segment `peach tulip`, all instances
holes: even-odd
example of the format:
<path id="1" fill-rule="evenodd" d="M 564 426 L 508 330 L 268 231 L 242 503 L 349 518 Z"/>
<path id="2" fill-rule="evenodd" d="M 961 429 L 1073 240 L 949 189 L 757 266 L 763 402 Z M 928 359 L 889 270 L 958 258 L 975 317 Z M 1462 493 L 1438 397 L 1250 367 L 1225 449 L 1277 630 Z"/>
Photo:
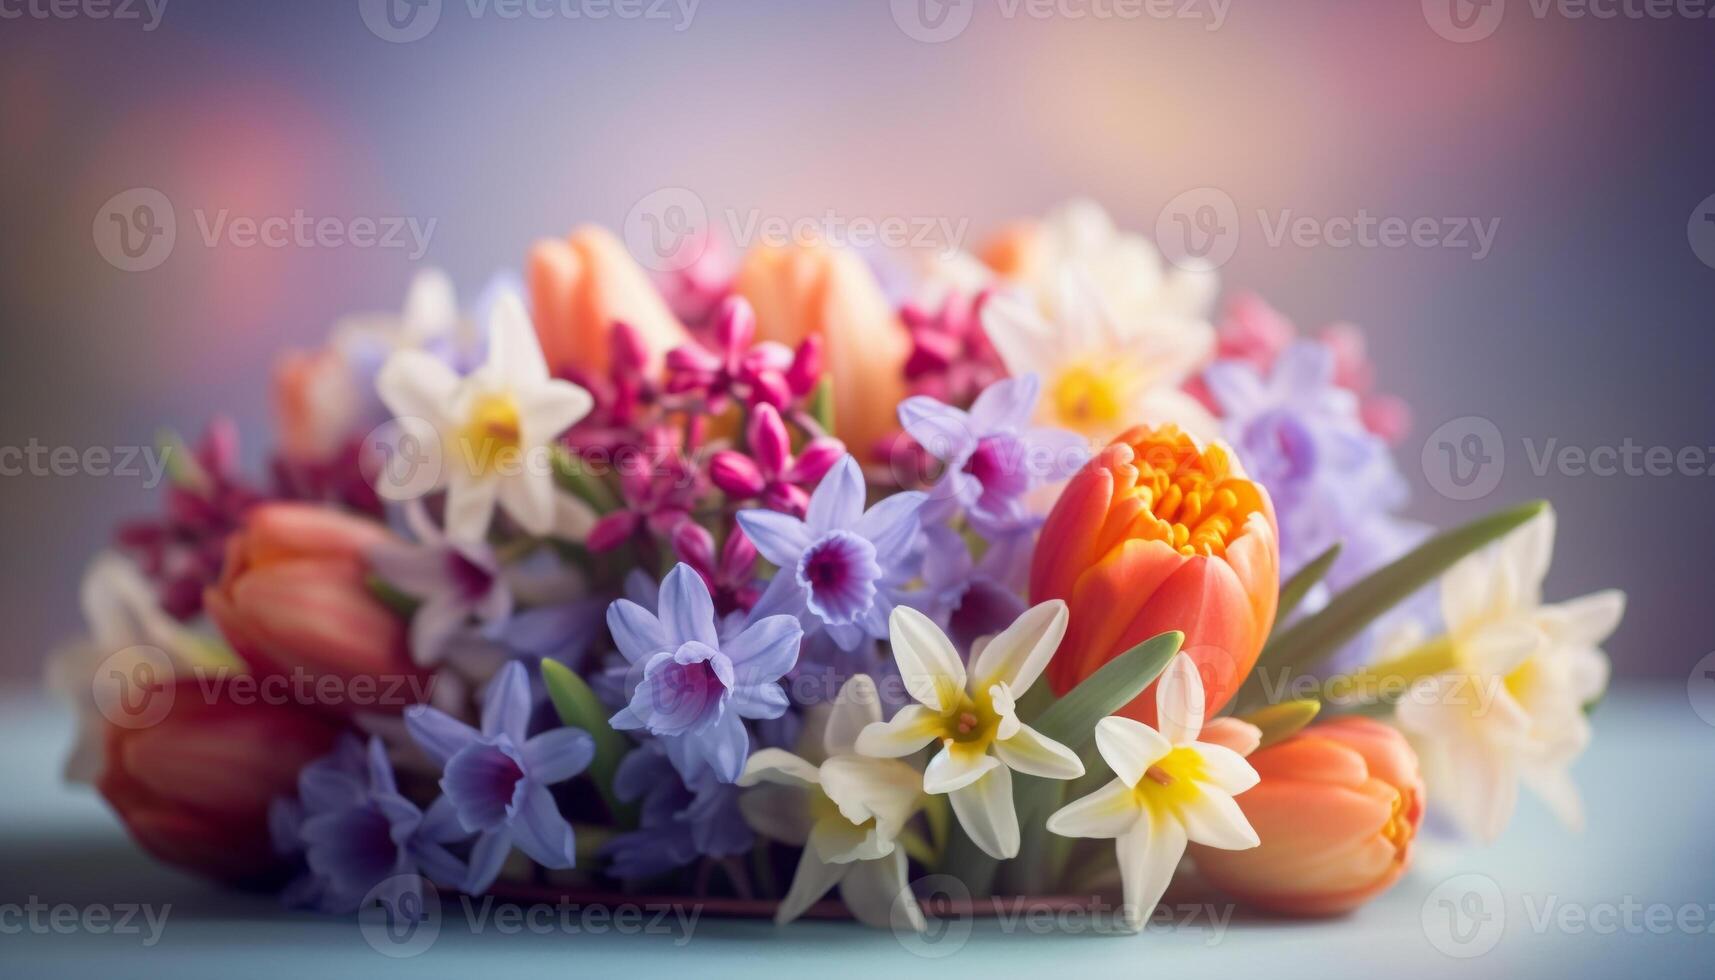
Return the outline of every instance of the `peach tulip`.
<path id="1" fill-rule="evenodd" d="M 172 697 L 171 707 L 160 722 L 140 729 L 109 725 L 106 730 L 105 763 L 96 785 L 138 843 L 160 860 L 220 880 L 240 883 L 264 881 L 280 868 L 280 860 L 271 847 L 267 808 L 276 797 L 293 794 L 300 769 L 331 750 L 341 727 L 325 716 L 259 700 L 239 701 L 188 677 L 152 695 Z"/>
<path id="2" fill-rule="evenodd" d="M 1257 908 L 1290 915 L 1323 916 L 1345 913 L 1381 893 L 1398 880 L 1410 864 L 1411 846 L 1423 815 L 1424 791 L 1417 758 L 1402 734 L 1372 719 L 1347 717 L 1311 726 L 1295 736 L 1252 754 L 1248 760 L 1262 780 L 1236 801 L 1260 836 L 1261 846 L 1242 852 L 1193 847 L 1192 852 L 1199 870 L 1212 885 Z"/>
<path id="3" fill-rule="evenodd" d="M 1204 687 L 1205 713 L 1210 718 L 1231 698 L 1252 668 L 1275 618 L 1279 584 L 1278 532 L 1268 492 L 1248 478 L 1229 449 L 1218 441 L 1205 448 L 1170 424 L 1157 429 L 1134 427 L 1104 449 L 1070 480 L 1046 520 L 1032 562 L 1030 595 L 1032 604 L 1056 598 L 1069 602 L 1069 633 L 1047 672 L 1055 692 L 1063 694 L 1115 657 L 1143 641 L 1172 629 L 1185 633 L 1183 649 L 1196 664 Z M 1153 727 L 1157 724 L 1153 686 L 1119 713 Z"/>
<path id="4" fill-rule="evenodd" d="M 354 435 L 361 412 L 360 395 L 349 368 L 336 350 L 326 348 L 314 351 L 287 351 L 274 367 L 272 394 L 279 430 L 281 455 L 288 461 L 307 464 L 324 463 L 334 458 Z"/>
<path id="5" fill-rule="evenodd" d="M 423 691 L 420 681 L 423 673 L 411 662 L 405 622 L 374 596 L 368 585 L 367 553 L 376 546 L 397 540 L 383 525 L 317 505 L 272 502 L 252 509 L 230 541 L 220 580 L 205 592 L 205 606 L 234 649 L 261 675 L 300 672 L 312 677 L 331 675 L 344 681 L 365 677 L 365 689 L 355 687 L 334 707 L 400 712 L 407 706 L 403 692 Z"/>
<path id="6" fill-rule="evenodd" d="M 736 289 L 753 306 L 758 322 L 757 338 L 795 346 L 810 334 L 819 335 L 826 344 L 823 356 L 832 376 L 836 435 L 863 458 L 898 427 L 893 409 L 906 395 L 904 365 L 911 348 L 909 337 L 867 265 L 858 255 L 821 244 L 796 244 L 784 247 L 762 246 L 747 254 L 736 280 Z"/>
<path id="7" fill-rule="evenodd" d="M 608 372 L 611 356 L 611 327 L 617 320 L 630 324 L 648 354 L 650 371 L 658 368 L 667 351 L 688 341 L 689 335 L 621 242 L 605 229 L 582 225 L 563 240 L 541 240 L 532 247 L 527 260 L 527 277 L 535 328 L 549 369 L 558 376 L 574 368 L 597 376 Z"/>

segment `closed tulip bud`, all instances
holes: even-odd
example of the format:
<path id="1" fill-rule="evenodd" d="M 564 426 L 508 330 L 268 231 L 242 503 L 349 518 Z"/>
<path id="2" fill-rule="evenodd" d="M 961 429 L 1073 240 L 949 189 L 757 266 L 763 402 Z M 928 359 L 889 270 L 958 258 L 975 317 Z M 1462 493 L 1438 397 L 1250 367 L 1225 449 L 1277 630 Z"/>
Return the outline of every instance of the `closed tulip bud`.
<path id="1" fill-rule="evenodd" d="M 216 690 L 212 695 L 201 680 L 185 679 L 152 695 L 172 697 L 171 707 L 159 723 L 137 729 L 111 725 L 106 728 L 105 763 L 96 785 L 138 843 L 158 859 L 216 879 L 237 883 L 264 883 L 282 868 L 268 831 L 268 807 L 275 798 L 293 794 L 300 769 L 330 751 L 342 727 L 325 716 L 263 701 L 235 701 Z"/>
<path id="2" fill-rule="evenodd" d="M 1046 520 L 1031 564 L 1031 602 L 1064 599 L 1071 609 L 1068 633 L 1047 670 L 1053 689 L 1063 695 L 1110 660 L 1147 639 L 1175 629 L 1185 634 L 1183 648 L 1197 666 L 1204 690 L 1206 716 L 1214 717 L 1248 675 L 1273 624 L 1278 598 L 1278 538 L 1272 505 L 1265 489 L 1248 479 L 1229 449 L 1217 442 L 1203 449 L 1174 426 L 1132 429 L 1104 449 L 1070 480 Z M 1156 727 L 1153 685 L 1118 713 Z"/>
<path id="3" fill-rule="evenodd" d="M 1318 724 L 1248 757 L 1261 779 L 1259 784 L 1235 799 L 1262 841 L 1260 846 L 1241 852 L 1192 847 L 1198 870 L 1216 887 L 1257 908 L 1290 915 L 1325 916 L 1348 912 L 1386 890 L 1407 870 L 1424 806 L 1424 788 L 1415 754 L 1399 731 L 1366 718 L 1343 718 Z"/>
<path id="4" fill-rule="evenodd" d="M 384 694 L 423 691 L 423 684 L 384 683 L 397 678 L 421 681 L 424 673 L 410 660 L 406 624 L 370 591 L 367 553 L 374 547 L 395 540 L 383 525 L 314 505 L 275 502 L 252 509 L 230 541 L 220 580 L 205 593 L 205 606 L 236 652 L 261 675 L 300 672 L 312 677 L 332 676 L 347 681 L 360 677 L 372 682 L 363 700 L 342 697 L 332 708 L 401 712 L 409 699 Z"/>
<path id="5" fill-rule="evenodd" d="M 606 376 L 614 357 L 612 325 L 621 320 L 632 332 L 626 340 L 646 351 L 650 371 L 658 368 L 665 353 L 685 343 L 690 338 L 644 272 L 609 231 L 587 225 L 574 230 L 566 240 L 542 240 L 532 248 L 527 261 L 527 277 L 536 332 L 549 369 L 560 376 L 575 368 L 596 376 Z M 636 350 L 622 352 L 634 358 Z"/>

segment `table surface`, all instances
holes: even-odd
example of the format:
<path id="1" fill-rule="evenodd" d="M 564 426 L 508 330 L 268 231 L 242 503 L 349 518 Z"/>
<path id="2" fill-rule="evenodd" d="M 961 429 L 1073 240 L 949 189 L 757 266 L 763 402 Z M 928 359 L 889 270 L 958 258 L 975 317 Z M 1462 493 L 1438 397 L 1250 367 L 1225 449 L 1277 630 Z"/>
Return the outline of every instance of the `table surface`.
<path id="1" fill-rule="evenodd" d="M 283 911 L 270 896 L 232 894 L 155 864 L 131 845 L 104 804 L 88 788 L 62 786 L 57 771 L 71 732 L 68 715 L 33 692 L 0 696 L 0 976 L 231 977 L 313 976 L 650 977 L 687 969 L 700 978 L 793 974 L 823 978 L 934 975 L 1051 977 L 1069 967 L 1108 975 L 1310 977 L 1523 977 L 1715 977 L 1715 787 L 1715 709 L 1706 722 L 1681 686 L 1632 686 L 1615 692 L 1596 714 L 1596 742 L 1577 767 L 1590 825 L 1579 835 L 1559 828 L 1539 803 L 1527 798 L 1508 833 L 1492 848 L 1425 840 L 1413 872 L 1389 893 L 1344 920 L 1299 922 L 1227 914 L 1225 906 L 1184 907 L 1138 936 L 1101 935 L 1083 921 L 1033 914 L 996 919 L 943 921 L 922 941 L 839 923 L 801 923 L 778 929 L 768 922 L 662 917 L 647 910 L 620 928 L 543 906 L 516 920 L 449 898 L 438 927 L 395 947 L 351 921 Z"/>

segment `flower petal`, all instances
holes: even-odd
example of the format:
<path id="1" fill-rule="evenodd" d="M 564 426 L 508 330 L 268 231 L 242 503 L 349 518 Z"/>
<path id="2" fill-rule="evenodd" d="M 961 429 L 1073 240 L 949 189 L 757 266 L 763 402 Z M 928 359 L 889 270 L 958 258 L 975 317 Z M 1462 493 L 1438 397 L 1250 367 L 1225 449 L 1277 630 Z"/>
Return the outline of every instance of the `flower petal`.
<path id="1" fill-rule="evenodd" d="M 1118 837 L 1116 847 L 1123 888 L 1124 902 L 1123 915 L 1128 926 L 1136 931 L 1150 915 L 1170 882 L 1186 849 L 1187 835 L 1182 825 L 1171 818 L 1159 819 L 1146 808 L 1133 830 Z"/>
<path id="2" fill-rule="evenodd" d="M 790 515 L 773 511 L 753 508 L 738 511 L 735 516 L 744 533 L 763 557 L 778 567 L 789 568 L 795 566 L 803 552 L 809 547 L 813 539 L 806 524 Z"/>
<path id="3" fill-rule="evenodd" d="M 844 877 L 851 865 L 843 864 L 823 863 L 807 846 L 803 852 L 787 894 L 782 900 L 775 915 L 775 923 L 783 924 L 797 919 Z"/>
<path id="4" fill-rule="evenodd" d="M 1130 831 L 1137 822 L 1140 808 L 1132 788 L 1120 779 L 1113 779 L 1092 793 L 1069 803 L 1049 817 L 1046 828 L 1051 832 L 1064 837 L 1103 839 L 1118 837 Z"/>
<path id="5" fill-rule="evenodd" d="M 670 648 L 693 640 L 718 650 L 720 645 L 715 626 L 714 608 L 707 584 L 695 570 L 683 563 L 678 563 L 661 582 L 658 612 L 659 618 Z"/>
<path id="6" fill-rule="evenodd" d="M 908 693 L 920 703 L 938 711 L 949 711 L 957 704 L 967 684 L 965 667 L 955 648 L 934 622 L 918 610 L 900 605 L 893 612 L 889 621 L 891 644 L 900 675 Z"/>
<path id="7" fill-rule="evenodd" d="M 841 897 L 853 916 L 866 926 L 878 929 L 925 931 L 927 924 L 908 882 L 908 862 L 904 851 L 900 849 L 881 859 L 858 862 L 850 866 L 840 884 Z"/>
<path id="8" fill-rule="evenodd" d="M 977 443 L 977 431 L 971 417 L 964 411 L 927 396 L 913 396 L 899 404 L 898 413 L 900 423 L 908 435 L 933 457 L 940 460 L 962 459 Z"/>
<path id="9" fill-rule="evenodd" d="M 1069 619 L 1067 605 L 1063 600 L 1055 599 L 1033 606 L 988 643 L 976 658 L 971 670 L 973 689 L 984 690 L 997 683 L 1006 684 L 1015 695 L 1023 695 L 1040 675 L 1056 651 L 1066 631 Z"/>
<path id="10" fill-rule="evenodd" d="M 532 706 L 532 700 L 528 678 L 522 664 L 516 661 L 507 662 L 489 683 L 482 708 L 482 734 L 486 737 L 507 736 L 517 745 L 522 746 Z"/>
<path id="11" fill-rule="evenodd" d="M 588 767 L 594 756 L 594 740 L 586 731 L 577 728 L 565 727 L 546 731 L 531 737 L 523 744 L 522 755 L 529 777 L 545 785 L 552 785 L 576 776 Z"/>
<path id="12" fill-rule="evenodd" d="M 1018 820 L 1013 798 L 1011 772 L 1005 765 L 996 765 L 975 781 L 951 791 L 948 798 L 960 824 L 975 844 L 988 855 L 997 859 L 1009 859 L 1017 856 L 1021 844 Z"/>
<path id="13" fill-rule="evenodd" d="M 1202 729 L 1205 713 L 1205 703 L 1203 686 L 1196 664 L 1188 654 L 1180 653 L 1175 655 L 1158 682 L 1157 691 L 1157 723 L 1160 734 L 1171 744 L 1178 745 L 1196 741 Z"/>
<path id="14" fill-rule="evenodd" d="M 414 705 L 405 711 L 406 728 L 414 741 L 437 765 L 444 766 L 451 757 L 478 737 L 477 731 L 440 710 L 426 705 Z"/>
<path id="15" fill-rule="evenodd" d="M 525 795 L 520 811 L 513 822 L 513 843 L 536 863 L 550 869 L 572 868 L 576 864 L 575 843 L 572 827 L 561 814 L 550 792 L 543 785 L 533 785 Z"/>
<path id="16" fill-rule="evenodd" d="M 899 758 L 913 754 L 931 743 L 944 729 L 942 716 L 939 712 L 919 704 L 905 705 L 889 721 L 869 723 L 857 736 L 855 747 L 860 754 L 876 758 Z"/>
<path id="17" fill-rule="evenodd" d="M 1066 746 L 1042 735 L 1028 725 L 1020 725 L 1017 733 L 1008 738 L 993 743 L 994 751 L 1001 761 L 1014 770 L 1028 775 L 1051 779 L 1068 780 L 1084 775 L 1085 767 L 1076 754 Z"/>
<path id="18" fill-rule="evenodd" d="M 473 847 L 464 882 L 460 889 L 471 895 L 479 895 L 487 891 L 498 876 L 507 855 L 511 849 L 510 835 L 503 827 L 485 832 L 478 837 Z"/>
<path id="19" fill-rule="evenodd" d="M 823 478 L 811 496 L 804 523 L 812 536 L 820 536 L 830 530 L 851 528 L 863 513 L 865 497 L 865 482 L 859 465 L 854 457 L 848 453 L 838 461 Z M 770 561 L 774 560 L 752 534 L 753 541 Z M 745 533 L 750 534 L 748 525 Z"/>
<path id="20" fill-rule="evenodd" d="M 846 680 L 836 696 L 823 733 L 823 747 L 827 757 L 855 753 L 857 741 L 865 727 L 881 721 L 881 707 L 879 694 L 873 681 L 868 674 L 856 674 Z"/>
<path id="21" fill-rule="evenodd" d="M 905 491 L 889 495 L 860 516 L 852 526 L 853 532 L 871 542 L 875 551 L 875 560 L 885 568 L 889 569 L 903 561 L 918 538 L 921 528 L 920 512 L 928 496 L 920 491 Z"/>
<path id="22" fill-rule="evenodd" d="M 1242 850 L 1257 846 L 1260 842 L 1258 835 L 1232 796 L 1210 785 L 1199 784 L 1195 795 L 1181 804 L 1177 811 L 1184 824 L 1188 838 L 1199 844 L 1227 850 Z"/>
<path id="23" fill-rule="evenodd" d="M 488 322 L 488 358 L 482 370 L 487 374 L 520 387 L 548 382 L 550 376 L 536 333 L 520 298 L 509 290 L 496 297 Z"/>
<path id="24" fill-rule="evenodd" d="M 1135 720 L 1118 716 L 1109 716 L 1097 722 L 1094 733 L 1100 755 L 1128 787 L 1135 787 L 1148 769 L 1171 751 L 1172 745 L 1161 733 Z"/>
<path id="25" fill-rule="evenodd" d="M 616 599 L 607 609 L 606 620 L 619 651 L 628 662 L 634 664 L 645 662 L 656 654 L 670 650 L 666 633 L 659 618 L 630 599 Z"/>
<path id="26" fill-rule="evenodd" d="M 809 806 L 811 794 L 798 787 L 775 784 L 764 784 L 752 787 L 739 797 L 738 804 L 747 824 L 761 836 L 795 846 L 804 846 L 814 822 Z"/>
<path id="27" fill-rule="evenodd" d="M 738 635 L 721 647 L 733 664 L 735 680 L 740 685 L 772 683 L 792 669 L 798 659 L 803 632 L 802 624 L 793 616 L 773 615 L 752 622 Z"/>
<path id="28" fill-rule="evenodd" d="M 423 419 L 439 427 L 458 392 L 461 379 L 446 364 L 426 352 L 415 350 L 402 350 L 389 357 L 376 377 L 377 394 L 393 417 Z"/>
<path id="29" fill-rule="evenodd" d="M 924 772 L 923 785 L 924 792 L 931 794 L 944 794 L 971 785 L 993 769 L 1004 768 L 998 759 L 978 749 L 948 740 L 940 751 L 931 759 Z"/>
<path id="30" fill-rule="evenodd" d="M 785 750 L 774 748 L 764 748 L 751 755 L 737 783 L 741 786 L 752 786 L 767 783 L 798 787 L 813 787 L 819 784 L 818 768 L 805 760 Z"/>
<path id="31" fill-rule="evenodd" d="M 897 761 L 875 759 L 852 755 L 831 757 L 819 770 L 822 789 L 838 807 L 841 815 L 852 824 L 862 825 L 873 819 L 876 832 L 884 840 L 894 840 L 922 799 L 920 774 L 908 765 Z"/>
<path id="32" fill-rule="evenodd" d="M 1229 747 L 1205 742 L 1198 742 L 1188 747 L 1200 758 L 1204 780 L 1231 796 L 1245 792 L 1260 782 L 1260 776 L 1245 758 Z"/>
<path id="33" fill-rule="evenodd" d="M 1041 378 L 1036 372 L 1030 371 L 1014 377 L 1004 378 L 991 384 L 979 394 L 972 405 L 969 416 L 979 435 L 991 433 L 997 430 L 1023 428 L 1030 419 L 1041 391 Z"/>

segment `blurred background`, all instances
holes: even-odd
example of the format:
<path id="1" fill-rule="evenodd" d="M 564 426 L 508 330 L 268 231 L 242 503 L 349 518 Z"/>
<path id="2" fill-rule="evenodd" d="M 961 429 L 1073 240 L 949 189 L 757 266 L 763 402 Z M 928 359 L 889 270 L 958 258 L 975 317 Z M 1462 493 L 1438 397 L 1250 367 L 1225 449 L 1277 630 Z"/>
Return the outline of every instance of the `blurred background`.
<path id="1" fill-rule="evenodd" d="M 1173 0 L 870 0 L 842 3 L 789 0 L 407 0 L 250 4 L 189 0 L 54 4 L 33 0 L 0 9 L 0 185 L 7 232 L 0 240 L 6 327 L 0 339 L 0 446 L 38 452 L 0 458 L 0 605 L 11 639 L 0 651 L 0 680 L 32 683 L 49 648 L 79 631 L 77 580 L 118 519 L 158 508 L 147 475 L 54 475 L 51 451 L 149 445 L 163 424 L 194 436 L 217 410 L 242 424 L 249 461 L 261 465 L 269 423 L 266 382 L 277 351 L 316 344 L 341 314 L 398 308 L 414 268 L 444 267 L 469 299 L 495 271 L 518 267 L 530 242 L 590 220 L 621 229 L 652 193 L 686 188 L 729 237 L 755 220 L 891 219 L 955 229 L 955 244 L 973 246 L 1000 224 L 1084 194 L 1107 205 L 1122 226 L 1151 234 L 1174 199 L 1232 202 L 1224 287 L 1258 292 L 1305 328 L 1345 319 L 1367 327 L 1382 387 L 1406 397 L 1417 417 L 1399 456 L 1417 491 L 1412 514 L 1445 525 L 1524 498 L 1551 497 L 1561 517 L 1550 599 L 1619 585 L 1632 605 L 1609 649 L 1619 674 L 1683 679 L 1715 645 L 1706 558 L 1715 542 L 1715 419 L 1708 387 L 1715 288 L 1715 20 L 1570 16 L 1582 7 L 1459 0 Z M 348 240 L 266 245 L 245 239 L 242 218 L 332 219 Z M 1345 239 L 1341 219 L 1428 223 L 1412 242 Z M 1605 475 L 1544 453 L 1626 451 L 1639 463 Z M 1643 466 L 1650 446 L 1672 452 L 1671 466 Z M 1281 236 L 1281 222 L 1301 218 L 1317 232 Z M 1449 460 L 1485 468 L 1450 482 Z M 174 237 L 140 237 L 171 215 Z"/>

